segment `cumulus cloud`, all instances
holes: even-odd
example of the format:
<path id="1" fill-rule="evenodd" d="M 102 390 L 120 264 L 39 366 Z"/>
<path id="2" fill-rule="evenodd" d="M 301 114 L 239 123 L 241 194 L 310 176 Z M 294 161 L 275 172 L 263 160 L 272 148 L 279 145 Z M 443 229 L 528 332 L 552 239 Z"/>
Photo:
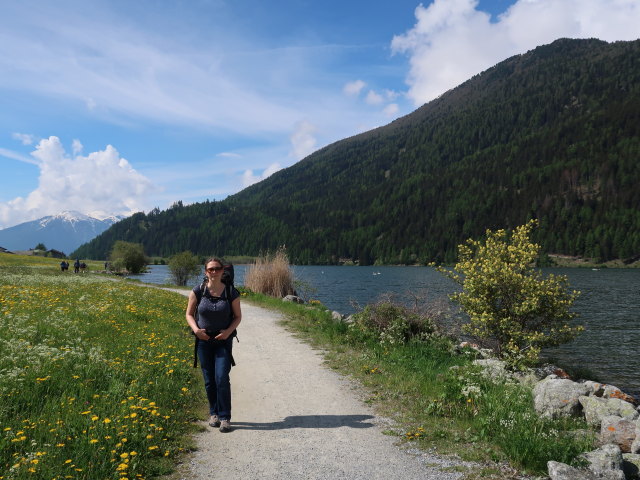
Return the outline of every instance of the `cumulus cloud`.
<path id="1" fill-rule="evenodd" d="M 291 148 L 290 156 L 294 157 L 297 160 L 301 159 L 312 153 L 315 149 L 317 141 L 314 135 L 318 129 L 314 125 L 307 121 L 301 121 L 296 124 L 294 133 L 290 136 Z"/>
<path id="2" fill-rule="evenodd" d="M 390 117 L 393 117 L 397 115 L 399 111 L 399 107 L 397 103 L 392 103 L 385 107 L 383 111 L 384 114 Z"/>
<path id="3" fill-rule="evenodd" d="M 410 58 L 410 70 L 406 80 L 409 87 L 408 95 L 415 105 L 420 105 L 433 99 L 476 74 L 513 55 L 518 54 L 563 37 L 574 38 L 597 38 L 608 41 L 625 40 L 634 40 L 640 37 L 640 2 L 633 0 L 519 0 L 492 22 L 490 15 L 478 9 L 478 0 L 436 0 L 428 6 L 419 5 L 415 10 L 416 24 L 410 30 L 393 38 L 391 46 L 394 53 L 406 53 Z"/>
<path id="4" fill-rule="evenodd" d="M 127 160 L 121 157 L 115 148 L 109 144 L 103 151 L 93 152 L 86 156 L 79 155 L 69 156 L 58 138 L 52 135 L 47 139 L 42 139 L 31 154 L 40 171 L 37 188 L 25 198 L 18 197 L 8 202 L 0 203 L 0 223 L 6 226 L 58 213 L 65 210 L 75 210 L 85 213 L 103 212 L 105 214 L 118 214 L 127 215 L 144 209 L 147 196 L 154 191 L 154 186 L 147 178 L 135 170 Z M 73 148 L 76 152 L 80 142 L 74 143 Z"/>
<path id="5" fill-rule="evenodd" d="M 377 93 L 373 90 L 369 90 L 365 100 L 368 104 L 373 105 L 378 105 L 383 104 L 384 100 L 383 96 Z"/>
<path id="6" fill-rule="evenodd" d="M 366 85 L 365 81 L 359 80 L 347 83 L 343 88 L 343 92 L 347 95 L 352 96 L 358 96 Z"/>
<path id="7" fill-rule="evenodd" d="M 83 146 L 79 140 L 75 139 L 74 139 L 72 143 L 72 151 L 74 156 L 75 156 L 79 155 L 82 151 L 83 150 Z"/>
<path id="8" fill-rule="evenodd" d="M 28 134 L 18 133 L 14 133 L 13 132 L 12 137 L 13 138 L 20 141 L 23 145 L 30 145 L 34 143 L 35 139 L 34 135 Z"/>
<path id="9" fill-rule="evenodd" d="M 249 169 L 244 172 L 242 178 L 242 183 L 244 188 L 256 183 L 267 178 L 282 168 L 279 163 L 273 163 L 263 171 L 261 175 L 255 175 L 253 171 Z"/>

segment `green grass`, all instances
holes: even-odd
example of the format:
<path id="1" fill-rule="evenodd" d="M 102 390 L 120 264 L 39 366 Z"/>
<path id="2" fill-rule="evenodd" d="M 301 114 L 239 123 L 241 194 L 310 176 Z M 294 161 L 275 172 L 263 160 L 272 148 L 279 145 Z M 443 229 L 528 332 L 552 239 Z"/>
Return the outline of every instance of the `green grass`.
<path id="1" fill-rule="evenodd" d="M 594 440 L 592 435 L 571 435 L 571 431 L 588 427 L 578 420 L 544 420 L 535 413 L 530 389 L 517 383 L 495 383 L 483 377 L 477 367 L 473 367 L 469 355 L 454 354 L 450 342 L 442 338 L 433 338 L 427 342 L 413 340 L 401 345 L 381 345 L 372 334 L 363 334 L 357 329 L 332 320 L 329 312 L 322 307 L 301 306 L 250 294 L 249 299 L 270 308 L 276 308 L 286 314 L 285 326 L 316 347 L 325 350 L 328 364 L 336 370 L 354 377 L 365 387 L 367 394 L 366 402 L 372 404 L 380 414 L 393 418 L 396 426 L 386 432 L 423 449 L 434 449 L 443 454 L 456 454 L 466 460 L 488 462 L 485 478 L 511 478 L 513 469 L 532 474 L 546 474 L 546 463 L 550 460 L 572 463 L 580 453 L 594 448 Z M 469 474 L 469 478 L 479 478 L 477 471 Z"/>
<path id="2" fill-rule="evenodd" d="M 197 371 L 192 369 L 192 343 L 185 327 L 184 314 L 185 300 L 183 296 L 98 275 L 63 273 L 48 259 L 1 255 L 0 264 L 0 479 L 99 479 L 148 478 L 169 472 L 183 453 L 191 447 L 190 434 L 196 429 L 194 421 L 206 401 Z"/>

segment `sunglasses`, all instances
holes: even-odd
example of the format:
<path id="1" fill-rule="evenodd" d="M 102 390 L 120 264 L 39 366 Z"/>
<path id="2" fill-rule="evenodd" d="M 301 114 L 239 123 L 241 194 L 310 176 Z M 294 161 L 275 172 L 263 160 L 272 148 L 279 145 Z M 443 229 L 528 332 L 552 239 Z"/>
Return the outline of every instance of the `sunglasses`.
<path id="1" fill-rule="evenodd" d="M 212 272 L 222 271 L 225 268 L 223 267 L 210 267 L 212 268 L 207 268 L 206 271 L 211 273 Z"/>

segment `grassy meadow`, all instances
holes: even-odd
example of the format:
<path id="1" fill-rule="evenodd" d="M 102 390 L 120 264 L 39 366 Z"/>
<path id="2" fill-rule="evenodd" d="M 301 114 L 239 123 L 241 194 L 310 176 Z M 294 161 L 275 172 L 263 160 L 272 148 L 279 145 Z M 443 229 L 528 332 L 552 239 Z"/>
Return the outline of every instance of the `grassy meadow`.
<path id="1" fill-rule="evenodd" d="M 176 294 L 101 275 L 60 272 L 59 260 L 0 253 L 0 479 L 140 479 L 168 473 L 189 444 L 189 435 L 196 428 L 193 422 L 206 402 L 197 372 L 192 368 L 193 350 L 184 319 L 185 298 Z M 101 269 L 101 265 L 89 264 L 89 271 Z"/>

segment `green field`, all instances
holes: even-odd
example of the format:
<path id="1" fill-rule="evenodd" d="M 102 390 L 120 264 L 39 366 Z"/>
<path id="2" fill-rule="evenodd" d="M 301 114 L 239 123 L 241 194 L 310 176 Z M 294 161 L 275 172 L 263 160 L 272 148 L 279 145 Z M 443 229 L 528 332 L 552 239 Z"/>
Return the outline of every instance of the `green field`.
<path id="1" fill-rule="evenodd" d="M 151 288 L 101 275 L 60 273 L 58 260 L 0 254 L 0 479 L 142 479 L 169 472 L 180 456 L 189 446 L 190 433 L 196 428 L 194 422 L 205 401 L 197 371 L 192 368 L 192 342 L 184 319 L 185 297 L 158 289 Z"/>

